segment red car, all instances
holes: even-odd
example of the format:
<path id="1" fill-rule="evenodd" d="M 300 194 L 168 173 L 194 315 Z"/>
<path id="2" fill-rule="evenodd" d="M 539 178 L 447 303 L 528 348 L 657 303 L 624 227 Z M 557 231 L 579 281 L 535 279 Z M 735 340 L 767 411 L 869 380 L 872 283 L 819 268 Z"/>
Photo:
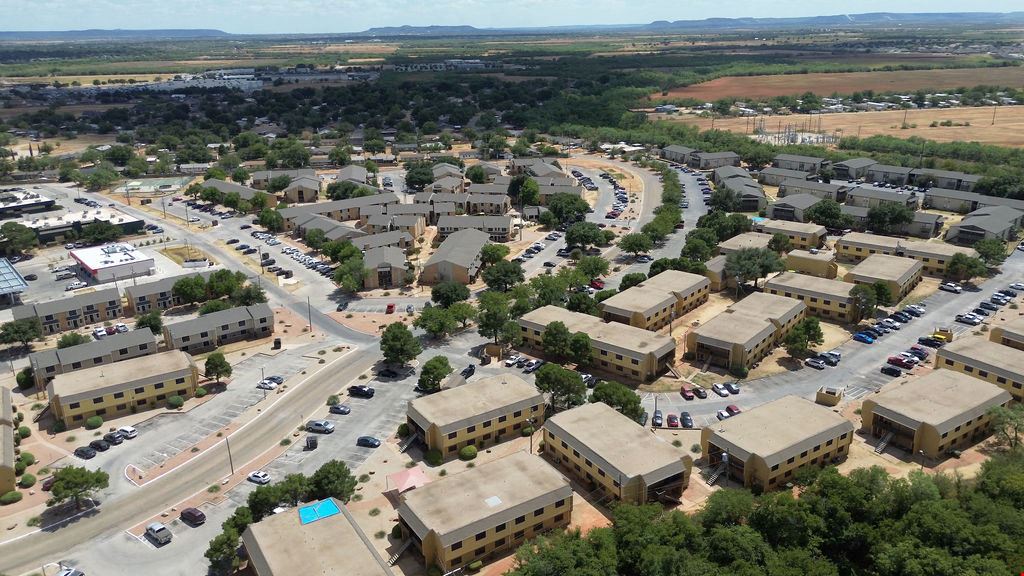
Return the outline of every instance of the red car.
<path id="1" fill-rule="evenodd" d="M 684 399 L 689 400 L 694 400 L 695 396 L 692 390 L 684 385 L 680 388 L 680 393 Z"/>
<path id="2" fill-rule="evenodd" d="M 678 416 L 674 414 L 669 414 L 667 417 L 667 423 L 669 428 L 676 428 L 680 427 L 680 422 Z"/>
<path id="3" fill-rule="evenodd" d="M 603 289 L 605 285 L 604 281 L 600 279 L 595 279 L 590 282 L 590 286 L 593 288 L 598 289 Z"/>
<path id="4" fill-rule="evenodd" d="M 728 405 L 726 408 L 727 413 L 731 416 L 735 416 L 737 414 L 741 413 L 741 409 L 738 406 L 734 405 Z"/>
<path id="5" fill-rule="evenodd" d="M 897 356 L 892 356 L 887 359 L 887 363 L 893 365 L 898 366 L 902 368 L 909 369 L 913 368 L 913 364 L 904 358 Z"/>
<path id="6" fill-rule="evenodd" d="M 391 303 L 389 303 L 386 308 L 386 314 L 390 314 L 394 313 L 395 309 L 395 304 Z"/>

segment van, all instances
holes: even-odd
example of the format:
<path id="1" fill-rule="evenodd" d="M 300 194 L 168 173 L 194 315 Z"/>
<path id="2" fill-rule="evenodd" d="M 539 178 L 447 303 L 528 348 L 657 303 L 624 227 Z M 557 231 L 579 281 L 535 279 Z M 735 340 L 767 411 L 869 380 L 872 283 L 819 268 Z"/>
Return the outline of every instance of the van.
<path id="1" fill-rule="evenodd" d="M 164 524 L 157 522 L 149 524 L 146 528 L 145 534 L 159 545 L 164 545 L 171 542 L 173 535 L 169 529 Z"/>

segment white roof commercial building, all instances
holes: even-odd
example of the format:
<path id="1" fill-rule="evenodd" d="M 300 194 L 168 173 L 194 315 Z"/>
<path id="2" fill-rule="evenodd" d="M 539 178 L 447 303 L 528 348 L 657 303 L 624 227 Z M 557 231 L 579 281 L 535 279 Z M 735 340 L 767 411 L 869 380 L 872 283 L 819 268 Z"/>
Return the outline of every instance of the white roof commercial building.
<path id="1" fill-rule="evenodd" d="M 155 273 L 155 265 L 153 257 L 146 254 L 127 243 L 116 243 L 102 246 L 85 248 L 71 251 L 70 255 L 78 264 L 80 269 L 85 276 L 97 282 L 102 283 L 148 275 Z"/>

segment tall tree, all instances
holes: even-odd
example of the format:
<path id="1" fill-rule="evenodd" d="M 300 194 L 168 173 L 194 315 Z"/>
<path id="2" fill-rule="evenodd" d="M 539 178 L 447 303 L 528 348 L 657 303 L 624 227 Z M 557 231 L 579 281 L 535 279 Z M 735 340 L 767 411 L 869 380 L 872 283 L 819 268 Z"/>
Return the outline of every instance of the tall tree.
<path id="1" fill-rule="evenodd" d="M 346 503 L 349 502 L 355 491 L 358 482 L 345 462 L 338 460 L 330 460 L 319 467 L 310 478 L 310 498 L 316 500 L 322 500 L 328 498 L 334 498 Z"/>
<path id="2" fill-rule="evenodd" d="M 542 346 L 545 354 L 558 359 L 567 359 L 570 355 L 570 343 L 571 335 L 565 324 L 559 321 L 554 321 L 547 325 L 542 336 Z"/>
<path id="3" fill-rule="evenodd" d="M 648 235 L 637 233 L 633 233 L 622 236 L 619 240 L 618 245 L 621 250 L 633 254 L 635 258 L 641 253 L 649 252 L 653 247 L 653 243 Z"/>
<path id="4" fill-rule="evenodd" d="M 457 302 L 468 300 L 470 295 L 470 291 L 468 287 L 460 283 L 452 281 L 444 281 L 432 287 L 431 292 L 431 300 L 436 304 L 444 308 L 449 307 Z"/>
<path id="5" fill-rule="evenodd" d="M 552 407 L 557 411 L 566 409 L 581 405 L 586 402 L 586 388 L 579 373 L 563 368 L 556 364 L 546 362 L 536 373 L 535 383 L 538 390 L 550 394 Z"/>
<path id="6" fill-rule="evenodd" d="M 492 265 L 501 261 L 509 255 L 510 251 L 509 247 L 503 244 L 491 243 L 482 247 L 480 255 L 482 263 L 486 265 Z"/>
<path id="7" fill-rule="evenodd" d="M 874 315 L 878 305 L 877 294 L 871 285 L 859 284 L 850 289 L 850 293 L 856 317 L 852 321 L 858 321 L 863 318 L 870 318 Z"/>
<path id="8" fill-rule="evenodd" d="M 0 228 L 0 234 L 3 238 L 3 248 L 7 254 L 17 254 L 25 251 L 38 245 L 38 240 L 36 232 L 30 228 L 17 222 L 6 222 Z"/>
<path id="9" fill-rule="evenodd" d="M 599 277 L 608 273 L 609 267 L 608 261 L 601 257 L 597 256 L 584 256 L 576 263 L 576 269 L 586 278 L 591 281 Z"/>
<path id="10" fill-rule="evenodd" d="M 162 318 L 159 310 L 153 310 L 139 316 L 136 321 L 135 329 L 149 328 L 154 335 L 160 334 L 162 330 Z"/>
<path id="11" fill-rule="evenodd" d="M 65 466 L 55 470 L 53 475 L 54 479 L 50 489 L 51 501 L 56 504 L 71 500 L 75 505 L 76 510 L 81 510 L 85 500 L 89 499 L 93 492 L 107 488 L 109 483 L 109 474 L 101 470 L 90 471 L 83 467 L 71 466 Z"/>
<path id="12" fill-rule="evenodd" d="M 419 342 L 404 324 L 397 322 L 388 325 L 381 336 L 380 347 L 386 363 L 391 364 L 405 364 L 414 359 L 423 351 Z"/>
<path id="13" fill-rule="evenodd" d="M 911 208 L 897 203 L 887 202 L 871 208 L 868 211 L 867 218 L 868 224 L 873 231 L 888 233 L 898 232 L 903 226 L 913 222 L 914 212 Z"/>
<path id="14" fill-rule="evenodd" d="M 284 219 L 278 211 L 270 208 L 265 208 L 260 211 L 258 218 L 259 224 L 271 232 L 281 232 L 284 228 Z"/>
<path id="15" fill-rule="evenodd" d="M 487 182 L 487 177 L 486 173 L 481 165 L 475 165 L 468 168 L 465 173 L 466 178 L 475 184 L 483 184 Z"/>
<path id="16" fill-rule="evenodd" d="M 590 398 L 591 403 L 603 402 L 633 420 L 637 420 L 642 415 L 643 411 L 639 396 L 631 389 L 616 381 L 600 381 L 594 388 Z"/>
<path id="17" fill-rule="evenodd" d="M 423 390 L 429 391 L 439 389 L 444 379 L 454 371 L 447 357 L 439 355 L 430 359 L 422 366 L 418 380 L 418 387 Z"/>
<path id="18" fill-rule="evenodd" d="M 414 326 L 422 329 L 434 338 L 443 338 L 455 330 L 458 325 L 448 310 L 448 309 L 437 306 L 423 309 L 413 322 Z"/>
<path id="19" fill-rule="evenodd" d="M 987 264 L 991 266 L 996 266 L 1002 263 L 1007 257 L 1007 245 L 1003 240 L 996 238 L 986 238 L 975 243 L 973 247 L 979 254 L 982 260 Z"/>
<path id="20" fill-rule="evenodd" d="M 480 335 L 493 340 L 497 344 L 501 338 L 506 325 L 510 320 L 509 296 L 500 292 L 492 292 L 488 291 L 480 295 L 478 299 L 478 330 Z"/>
<path id="21" fill-rule="evenodd" d="M 641 283 L 647 279 L 647 275 L 641 272 L 629 273 L 622 277 L 619 288 L 620 291 L 624 291 Z"/>
<path id="22" fill-rule="evenodd" d="M 21 343 L 23 347 L 27 347 L 30 342 L 42 337 L 42 326 L 39 318 L 34 317 L 10 321 L 0 325 L 0 342 L 7 344 Z"/>
<path id="23" fill-rule="evenodd" d="M 230 377 L 234 369 L 227 361 L 223 353 L 215 352 L 206 358 L 204 369 L 204 374 L 207 378 L 212 377 L 219 383 L 221 378 Z"/>
<path id="24" fill-rule="evenodd" d="M 893 295 L 888 285 L 885 282 L 879 281 L 871 285 L 872 289 L 875 291 L 876 301 L 879 306 L 887 306 L 894 303 L 893 300 Z"/>
<path id="25" fill-rule="evenodd" d="M 523 270 L 519 263 L 515 262 L 502 260 L 484 270 L 482 276 L 485 283 L 491 290 L 506 292 L 514 285 L 523 282 L 525 277 Z"/>
<path id="26" fill-rule="evenodd" d="M 789 252 L 792 248 L 792 246 L 788 236 L 781 233 L 774 233 L 768 244 L 768 249 L 769 249 L 777 253 L 782 253 Z"/>
<path id="27" fill-rule="evenodd" d="M 602 243 L 604 239 L 602 231 L 597 225 L 591 222 L 577 222 L 567 229 L 565 237 L 567 245 L 572 246 L 579 246 L 585 248 L 592 245 L 597 245 Z"/>
<path id="28" fill-rule="evenodd" d="M 576 332 L 570 337 L 568 349 L 568 358 L 579 367 L 589 365 L 592 361 L 592 343 L 588 334 L 581 332 Z M 594 301 L 581 294 L 578 295 L 585 298 L 592 303 Z"/>
<path id="29" fill-rule="evenodd" d="M 969 256 L 962 253 L 955 253 L 947 264 L 946 273 L 947 276 L 958 281 L 986 275 L 988 271 L 987 267 L 981 259 Z"/>

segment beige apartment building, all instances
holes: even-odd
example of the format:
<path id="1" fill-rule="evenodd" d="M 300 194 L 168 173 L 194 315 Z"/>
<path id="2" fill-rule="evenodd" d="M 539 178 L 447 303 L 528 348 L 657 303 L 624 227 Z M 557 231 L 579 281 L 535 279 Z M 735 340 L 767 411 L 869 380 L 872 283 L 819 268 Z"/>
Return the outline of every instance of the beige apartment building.
<path id="1" fill-rule="evenodd" d="M 460 449 L 466 446 L 475 446 L 480 449 L 520 436 L 523 428 L 540 426 L 544 422 L 545 404 L 544 396 L 531 384 L 514 374 L 504 374 L 479 380 L 432 394 L 419 397 L 409 402 L 407 413 L 407 423 L 413 434 L 430 450 L 436 450 L 446 459 L 457 457 Z"/>
<path id="2" fill-rule="evenodd" d="M 724 254 L 712 258 L 705 263 L 706 271 L 704 275 L 710 282 L 710 290 L 716 292 L 722 291 L 727 288 L 736 288 L 736 278 L 728 275 L 725 271 L 725 266 L 727 258 Z"/>
<path id="3" fill-rule="evenodd" d="M 631 419 L 602 402 L 587 404 L 559 413 L 547 421 L 544 428 L 545 456 L 557 466 L 566 470 L 590 490 L 628 503 L 639 504 L 655 501 L 677 502 L 687 486 L 692 467 L 692 458 L 682 448 L 677 448 Z"/>
<path id="4" fill-rule="evenodd" d="M 298 206 L 290 206 L 279 211 L 284 220 L 285 230 L 292 231 L 297 228 L 298 222 L 308 220 L 311 215 L 319 215 L 339 222 L 364 219 L 372 212 L 383 213 L 383 207 L 400 203 L 398 196 L 393 193 L 381 193 L 373 195 L 334 201 L 317 203 Z"/>
<path id="5" fill-rule="evenodd" d="M 75 330 L 84 326 L 118 319 L 124 315 L 120 294 L 117 288 L 112 287 L 56 300 L 13 307 L 12 312 L 14 320 L 30 318 L 39 318 L 44 335 L 58 334 L 65 331 Z"/>
<path id="6" fill-rule="evenodd" d="M 971 248 L 956 246 L 940 242 L 928 242 L 854 232 L 844 235 L 835 242 L 837 257 L 855 261 L 861 261 L 875 254 L 880 254 L 905 257 L 920 261 L 926 273 L 936 275 L 944 275 L 949 261 L 955 254 L 962 253 L 971 257 L 977 257 L 978 253 Z"/>
<path id="7" fill-rule="evenodd" d="M 271 336 L 274 330 L 274 312 L 265 302 L 252 306 L 241 306 L 208 314 L 191 320 L 165 325 L 163 329 L 166 348 L 192 353 L 200 353 L 211 350 L 228 343 Z"/>
<path id="8" fill-rule="evenodd" d="M 453 233 L 441 243 L 425 264 L 419 281 L 423 284 L 435 284 L 446 281 L 452 281 L 467 285 L 474 283 L 482 267 L 481 254 L 482 248 L 491 241 L 488 233 L 473 229 L 468 229 Z"/>
<path id="9" fill-rule="evenodd" d="M 101 416 L 106 420 L 161 406 L 167 398 L 177 395 L 187 399 L 194 395 L 198 380 L 198 368 L 190 355 L 180 351 L 170 351 L 81 370 L 75 373 L 58 375 L 46 386 L 51 409 L 56 419 L 62 422 L 69 428 L 82 425 L 92 416 Z"/>
<path id="10" fill-rule="evenodd" d="M 789 238 L 792 248 L 802 249 L 819 248 L 824 244 L 827 234 L 825 227 L 817 224 L 780 220 L 767 220 L 754 223 L 754 230 L 771 235 L 782 234 Z"/>
<path id="11" fill-rule="evenodd" d="M 65 348 L 49 348 L 30 354 L 29 359 L 36 385 L 41 389 L 56 376 L 87 368 L 154 354 L 159 350 L 155 335 L 147 328 L 142 328 Z"/>
<path id="12" fill-rule="evenodd" d="M 880 254 L 875 254 L 868 257 L 846 274 L 844 281 L 855 284 L 873 284 L 877 282 L 884 283 L 889 289 L 894 304 L 906 297 L 921 280 L 923 267 L 922 263 L 910 258 Z"/>
<path id="13" fill-rule="evenodd" d="M 835 257 L 835 253 L 831 251 L 823 251 L 793 250 L 786 255 L 785 264 L 787 270 L 792 270 L 804 274 L 821 278 L 834 279 L 838 276 L 838 267 Z"/>
<path id="14" fill-rule="evenodd" d="M 155 281 L 141 284 L 125 286 L 124 290 L 126 303 L 124 308 L 126 316 L 135 316 L 154 310 L 163 310 L 184 304 L 184 302 L 173 294 L 173 285 L 180 280 L 195 276 L 201 276 L 204 280 L 209 278 L 210 272 L 186 274 L 164 278 Z"/>
<path id="15" fill-rule="evenodd" d="M 794 480 L 794 475 L 799 469 L 810 466 L 823 467 L 847 458 L 855 428 L 850 421 L 828 408 L 796 396 L 785 396 L 702 429 L 701 436 L 702 453 L 706 455 L 710 464 L 747 487 L 759 486 L 763 491 L 784 488 Z"/>
<path id="16" fill-rule="evenodd" d="M 936 370 L 917 379 L 887 387 L 877 394 L 865 397 L 861 408 L 862 430 L 880 439 L 884 445 L 893 445 L 913 455 L 923 453 L 928 459 L 941 459 L 951 451 L 968 447 L 991 435 L 991 417 L 987 412 L 993 407 L 1007 405 L 1011 399 L 1010 394 L 1000 387 L 952 370 Z"/>
<path id="17" fill-rule="evenodd" d="M 826 320 L 847 323 L 856 322 L 860 319 L 850 293 L 855 284 L 790 272 L 784 272 L 765 282 L 764 287 L 765 293 L 794 298 L 807 304 L 807 314 L 818 316 Z"/>
<path id="18" fill-rule="evenodd" d="M 489 216 L 442 216 L 437 220 L 438 236 L 443 239 L 456 232 L 463 230 L 473 229 L 486 232 L 492 241 L 500 242 L 509 241 L 513 230 L 511 216 L 493 215 Z"/>
<path id="19" fill-rule="evenodd" d="M 995 343 L 1014 348 L 1024 351 L 1024 317 L 1019 316 L 1016 318 L 1012 319 L 1001 325 L 996 326 L 992 326 L 989 337 L 990 341 Z"/>
<path id="20" fill-rule="evenodd" d="M 611 322 L 619 322 L 647 330 L 657 330 L 669 324 L 674 318 L 678 318 L 707 301 L 710 291 L 710 280 L 704 276 L 675 270 L 667 270 L 639 284 L 608 298 L 600 304 L 604 320 Z"/>
<path id="21" fill-rule="evenodd" d="M 980 336 L 965 336 L 956 339 L 936 351 L 936 367 L 962 373 L 993 384 L 1005 390 L 1018 402 L 1024 402 L 1024 350 L 990 341 Z"/>
<path id="22" fill-rule="evenodd" d="M 593 360 L 592 365 L 621 379 L 633 381 L 646 381 L 667 370 L 674 360 L 675 342 L 673 338 L 631 326 L 618 323 L 606 323 L 592 316 L 549 305 L 529 312 L 518 319 L 524 346 L 536 350 L 542 350 L 542 337 L 548 325 L 554 321 L 562 322 L 571 333 L 584 332 L 591 338 Z"/>
<path id="23" fill-rule="evenodd" d="M 806 317 L 807 304 L 793 298 L 763 293 L 753 293 L 700 326 L 689 331 L 685 336 L 686 350 L 699 364 L 709 360 L 712 364 L 728 369 L 743 368 L 748 370 L 771 352 L 797 323 Z"/>
<path id="24" fill-rule="evenodd" d="M 560 473 L 540 458 L 525 452 L 516 452 L 510 455 L 438 480 L 404 494 L 397 510 L 403 536 L 411 538 L 424 557 L 427 566 L 436 566 L 445 572 L 513 550 L 529 539 L 550 530 L 567 526 L 571 518 L 573 493 L 570 484 Z"/>
<path id="25" fill-rule="evenodd" d="M 724 255 L 744 249 L 767 249 L 769 243 L 772 239 L 772 235 L 759 232 L 746 232 L 733 237 L 718 244 L 718 255 Z"/>

